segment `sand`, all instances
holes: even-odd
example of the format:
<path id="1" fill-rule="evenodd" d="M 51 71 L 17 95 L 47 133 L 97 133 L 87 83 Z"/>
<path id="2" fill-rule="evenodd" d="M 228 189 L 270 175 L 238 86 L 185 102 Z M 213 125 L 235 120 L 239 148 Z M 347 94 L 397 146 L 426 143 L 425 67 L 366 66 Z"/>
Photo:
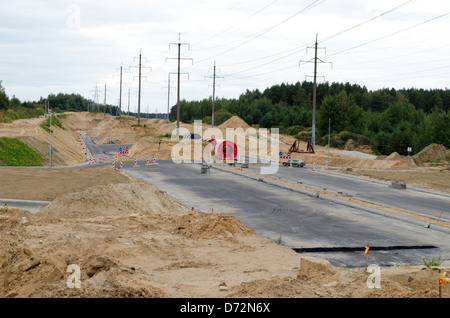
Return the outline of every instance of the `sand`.
<path id="1" fill-rule="evenodd" d="M 325 260 L 298 253 L 278 242 L 256 235 L 253 230 L 231 215 L 219 213 L 199 213 L 182 206 L 166 193 L 147 182 L 133 178 L 119 171 L 105 167 L 89 169 L 89 175 L 77 169 L 34 169 L 1 169 L 0 173 L 6 182 L 0 188 L 2 195 L 53 201 L 49 206 L 34 212 L 5 207 L 0 210 L 0 297 L 115 297 L 196 298 L 200 297 L 351 298 L 438 298 L 437 271 L 418 266 L 398 266 L 381 269 L 381 288 L 368 288 L 367 281 L 370 275 L 359 268 L 350 269 L 333 267 Z M 165 135 L 173 133 L 176 123 L 167 123 L 163 120 L 143 120 L 138 127 L 135 119 L 119 119 L 101 114 L 90 114 L 89 131 L 90 136 L 101 136 L 104 143 L 134 143 L 130 153 L 142 160 L 158 151 L 160 158 L 168 154 L 173 144 Z M 425 182 L 436 190 L 447 185 L 440 180 L 448 173 L 425 166 L 410 165 L 410 159 L 394 154 L 389 158 L 365 159 L 338 153 L 330 153 L 330 164 L 339 167 L 367 168 L 400 172 L 404 169 L 435 176 Z M 64 133 L 55 129 L 55 140 L 61 136 L 61 143 L 57 145 L 61 164 L 77 163 L 84 160 L 78 132 L 86 129 L 86 113 L 72 113 L 63 120 Z M 35 139 L 44 144 L 48 135 L 38 125 L 42 118 L 0 125 L 0 135 L 27 137 L 29 141 Z M 307 163 L 325 166 L 328 156 L 328 148 L 318 146 L 314 154 L 293 153 L 293 158 L 303 158 Z M 291 136 L 280 136 L 280 149 L 287 153 L 294 140 Z M 244 125 L 239 118 L 233 118 L 223 126 Z M 448 284 L 442 287 L 442 297 L 449 298 L 450 292 Z M 80 268 L 79 280 L 73 280 L 77 272 L 72 272 L 71 267 Z M 193 125 L 181 124 L 192 131 Z M 75 281 L 80 281 L 80 287 L 73 286 Z"/>
<path id="2" fill-rule="evenodd" d="M 275 298 L 384 298 L 401 297 L 438 298 L 437 271 L 429 269 L 423 270 L 421 265 L 381 269 L 381 288 L 368 288 L 367 281 L 369 275 L 362 269 L 335 268 L 325 260 L 298 253 L 287 247 L 256 234 L 232 215 L 193 212 L 177 203 L 166 193 L 144 181 L 130 178 L 126 182 L 102 186 L 96 186 L 58 197 L 49 206 L 34 213 L 16 209 L 3 210 L 0 214 L 0 258 L 2 262 L 0 269 L 0 297 L 87 297 L 203 298 L 252 297 Z M 75 266 L 80 270 L 79 279 L 73 280 L 76 273 L 70 269 Z M 444 285 L 443 297 L 449 298 L 450 290 Z M 80 282 L 79 288 L 73 286 L 76 281 Z"/>

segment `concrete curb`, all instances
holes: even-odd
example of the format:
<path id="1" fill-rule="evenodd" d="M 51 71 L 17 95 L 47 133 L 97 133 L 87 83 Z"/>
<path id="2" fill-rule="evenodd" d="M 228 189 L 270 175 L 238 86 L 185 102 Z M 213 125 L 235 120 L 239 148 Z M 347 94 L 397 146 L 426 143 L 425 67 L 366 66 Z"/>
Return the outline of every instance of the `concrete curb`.
<path id="1" fill-rule="evenodd" d="M 231 173 L 251 179 L 262 182 L 279 187 L 292 191 L 303 194 L 320 199 L 323 199 L 332 202 L 361 210 L 386 217 L 406 222 L 426 228 L 429 228 L 438 231 L 444 232 L 450 235 L 450 228 L 444 227 L 434 223 L 420 220 L 392 213 L 379 209 L 372 208 L 367 206 L 346 201 L 338 199 L 328 195 L 320 194 L 316 192 L 306 190 L 283 184 L 275 181 L 269 180 L 264 179 L 264 176 L 260 177 L 243 173 L 215 165 L 212 165 L 211 167 L 219 170 Z"/>
<path id="2" fill-rule="evenodd" d="M 0 199 L 0 204 L 2 205 L 6 204 L 8 206 L 25 209 L 29 209 L 34 208 L 32 209 L 37 209 L 39 206 L 44 207 L 50 204 L 52 202 L 46 201 L 27 200 L 9 199 Z"/>

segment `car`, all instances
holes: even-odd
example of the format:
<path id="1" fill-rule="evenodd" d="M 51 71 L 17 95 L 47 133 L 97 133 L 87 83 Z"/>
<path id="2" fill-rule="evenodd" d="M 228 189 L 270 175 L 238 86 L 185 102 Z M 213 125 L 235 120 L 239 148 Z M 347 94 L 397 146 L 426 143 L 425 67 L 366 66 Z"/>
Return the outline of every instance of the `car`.
<path id="1" fill-rule="evenodd" d="M 302 167 L 304 167 L 305 163 L 303 160 L 299 159 L 291 159 L 282 163 L 284 167 L 285 166 Z"/>

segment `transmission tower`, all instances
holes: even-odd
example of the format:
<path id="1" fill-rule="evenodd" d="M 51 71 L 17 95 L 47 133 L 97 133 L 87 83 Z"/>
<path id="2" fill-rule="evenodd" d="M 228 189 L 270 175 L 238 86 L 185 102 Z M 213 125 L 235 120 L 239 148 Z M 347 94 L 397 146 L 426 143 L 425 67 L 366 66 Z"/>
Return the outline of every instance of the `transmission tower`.
<path id="1" fill-rule="evenodd" d="M 94 103 L 93 109 L 99 111 L 99 95 L 98 86 L 96 83 L 94 90 L 94 99 L 93 103 Z"/>
<path id="2" fill-rule="evenodd" d="M 169 117 L 170 113 L 170 97 L 171 81 L 170 76 L 173 75 L 178 75 L 178 72 L 169 72 L 168 75 L 168 87 L 167 85 L 168 93 L 168 98 L 166 122 L 169 123 L 170 119 Z M 189 78 L 189 73 L 184 72 L 179 75 L 183 75 L 183 74 L 188 76 L 188 80 Z"/>
<path id="3" fill-rule="evenodd" d="M 216 78 L 222 78 L 224 77 L 217 76 L 216 73 L 216 63 L 214 60 L 213 75 L 213 76 L 209 76 L 210 79 L 212 77 L 213 81 L 213 87 L 212 104 L 212 115 L 211 120 L 212 118 L 212 123 L 211 127 L 214 128 L 214 121 L 215 103 L 215 92 L 216 82 Z"/>
<path id="4" fill-rule="evenodd" d="M 317 62 L 324 63 L 330 63 L 331 65 L 331 62 L 325 62 L 320 59 L 317 57 L 317 53 L 318 49 L 322 49 L 327 50 L 324 48 L 319 48 L 318 46 L 317 37 L 317 33 L 314 47 L 307 47 L 307 49 L 309 48 L 313 48 L 315 52 L 315 54 L 314 58 L 305 62 L 309 63 L 313 62 L 314 64 L 314 72 L 313 79 L 314 77 L 313 88 L 313 104 L 312 125 L 312 145 L 314 151 L 315 149 L 315 127 L 316 105 L 316 98 L 317 76 Z M 299 64 L 302 62 L 301 60 Z"/>
<path id="5" fill-rule="evenodd" d="M 178 70 L 177 75 L 178 73 L 177 93 L 177 136 L 179 136 L 179 130 L 180 110 L 180 77 L 181 73 L 180 72 L 180 68 L 181 60 L 189 60 L 193 62 L 192 58 L 182 58 L 180 57 L 181 53 L 181 46 L 183 45 L 187 45 L 189 50 L 190 48 L 188 43 L 181 43 L 180 37 L 180 33 L 179 35 L 179 39 L 178 43 L 170 43 L 169 46 L 169 51 L 171 45 L 177 45 L 178 47 L 178 57 L 176 58 L 166 58 L 166 60 L 169 59 L 177 59 L 178 61 Z"/>

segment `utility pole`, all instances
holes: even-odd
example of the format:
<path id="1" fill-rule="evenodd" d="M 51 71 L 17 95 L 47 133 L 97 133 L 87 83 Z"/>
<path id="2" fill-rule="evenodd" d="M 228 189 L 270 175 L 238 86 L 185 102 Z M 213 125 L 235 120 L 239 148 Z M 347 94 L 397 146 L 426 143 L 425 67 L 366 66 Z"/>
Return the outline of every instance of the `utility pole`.
<path id="1" fill-rule="evenodd" d="M 122 63 L 119 69 L 118 68 L 119 72 L 119 93 L 118 108 L 116 112 L 116 116 L 121 116 L 122 110 L 122 95 L 123 77 L 123 68 Z M 113 75 L 113 77 L 116 76 L 118 75 Z"/>
<path id="2" fill-rule="evenodd" d="M 139 68 L 139 73 L 138 77 L 139 81 L 138 100 L 138 127 L 140 124 L 140 115 L 141 97 L 141 90 L 142 66 L 142 58 L 141 51 L 140 49 L 139 58 L 139 63 L 137 67 Z"/>
<path id="3" fill-rule="evenodd" d="M 49 156 L 49 167 L 53 166 L 52 165 L 52 146 L 51 142 L 52 128 L 52 109 L 49 109 L 50 119 L 50 139 L 49 143 L 50 141 Z"/>
<path id="4" fill-rule="evenodd" d="M 119 102 L 119 116 L 121 116 L 122 108 L 121 109 L 122 95 L 122 66 L 121 64 L 120 71 L 120 85 Z"/>
<path id="5" fill-rule="evenodd" d="M 87 145 L 88 134 L 89 124 L 89 101 L 87 104 L 86 125 L 87 123 L 86 130 L 86 136 L 85 147 L 86 153 L 85 151 L 86 157 L 86 162 L 87 160 L 87 154 L 88 150 Z"/>
<path id="6" fill-rule="evenodd" d="M 181 60 L 193 60 L 190 58 L 181 58 L 181 46 L 183 45 L 187 45 L 189 49 L 189 44 L 187 43 L 181 43 L 180 37 L 180 33 L 179 35 L 179 42 L 177 43 L 170 43 L 169 46 L 169 51 L 170 49 L 170 45 L 177 45 L 178 47 L 178 58 L 177 56 L 178 64 L 178 70 L 177 74 L 178 74 L 177 94 L 177 136 L 179 136 L 179 131 L 180 111 L 180 68 Z M 168 59 L 167 57 L 166 60 Z"/>
<path id="7" fill-rule="evenodd" d="M 168 99 L 166 121 L 168 124 L 170 120 L 170 93 L 171 83 L 170 76 L 175 74 L 179 74 L 176 72 L 169 72 L 168 75 Z M 189 80 L 189 73 L 182 72 L 181 74 L 187 74 Z"/>
<path id="8" fill-rule="evenodd" d="M 212 118 L 212 123 L 211 127 L 214 128 L 214 122 L 215 104 L 215 92 L 216 82 L 216 78 L 218 78 L 220 77 L 216 75 L 216 63 L 214 60 L 213 74 L 212 79 L 213 77 L 213 87 L 212 104 L 212 113 L 211 120 Z"/>
<path id="9" fill-rule="evenodd" d="M 313 104 L 312 125 L 312 146 L 314 151 L 315 149 L 315 138 L 316 136 L 315 131 L 315 127 L 316 107 L 316 97 L 317 77 L 317 61 L 319 61 L 322 63 L 332 63 L 330 62 L 324 62 L 321 60 L 317 58 L 318 45 L 317 38 L 317 33 L 314 47 L 315 53 L 314 60 L 313 58 L 314 66 L 314 73 L 313 78 L 314 76 L 313 89 Z M 312 62 L 310 61 L 312 60 L 308 61 L 306 62 Z M 312 48 L 313 47 L 308 47 L 308 48 Z M 319 48 L 322 49 L 326 49 L 324 48 Z"/>
<path id="10" fill-rule="evenodd" d="M 106 118 L 106 82 L 105 84 L 104 99 L 104 118 Z"/>
<path id="11" fill-rule="evenodd" d="M 141 58 L 141 52 L 140 50 L 139 59 L 139 80 L 138 97 L 138 127 L 140 124 L 140 110 L 141 92 L 141 65 L 142 67 Z"/>
<path id="12" fill-rule="evenodd" d="M 130 108 L 130 88 L 128 88 L 128 114 L 129 116 Z"/>

